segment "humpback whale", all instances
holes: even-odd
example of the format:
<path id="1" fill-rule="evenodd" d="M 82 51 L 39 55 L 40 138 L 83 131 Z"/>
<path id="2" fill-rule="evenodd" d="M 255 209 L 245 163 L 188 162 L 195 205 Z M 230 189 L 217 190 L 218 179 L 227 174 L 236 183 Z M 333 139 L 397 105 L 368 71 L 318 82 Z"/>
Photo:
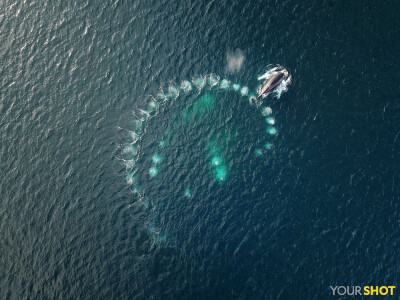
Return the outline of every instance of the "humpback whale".
<path id="1" fill-rule="evenodd" d="M 289 74 L 287 70 L 286 69 L 282 71 L 280 71 L 274 74 L 269 78 L 258 92 L 258 97 L 256 98 L 260 98 L 263 95 L 268 93 L 274 90 L 281 82 L 287 78 L 288 78 Z"/>

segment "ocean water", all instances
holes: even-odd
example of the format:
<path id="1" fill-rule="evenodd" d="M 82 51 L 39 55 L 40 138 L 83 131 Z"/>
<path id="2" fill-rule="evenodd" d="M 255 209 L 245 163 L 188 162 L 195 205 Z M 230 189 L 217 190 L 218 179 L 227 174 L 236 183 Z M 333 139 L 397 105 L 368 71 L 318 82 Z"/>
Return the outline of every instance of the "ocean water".
<path id="1" fill-rule="evenodd" d="M 399 252 L 400 150 L 400 3 L 395 1 L 198 1 L 26 1 L 5 0 L 0 3 L 0 271 L 0 299 L 325 299 L 332 296 L 329 285 L 398 285 L 400 278 Z M 271 108 L 276 134 L 267 133 L 271 121 L 248 99 L 261 82 L 256 79 L 277 64 L 291 69 L 292 81 L 281 96 L 268 96 L 262 104 Z M 206 83 L 199 91 L 195 80 L 211 74 L 220 81 L 213 87 Z M 154 97 L 157 110 L 149 120 L 140 108 L 150 113 L 149 103 Z M 184 80 L 191 82 L 192 91 L 178 90 Z M 159 92 L 170 93 L 167 102 L 156 98 Z M 133 144 L 132 133 L 136 129 L 141 139 Z M 229 88 L 223 89 L 223 79 L 230 80 Z M 137 119 L 146 121 L 142 129 L 138 128 Z M 240 83 L 240 90 L 234 91 L 232 83 Z"/>

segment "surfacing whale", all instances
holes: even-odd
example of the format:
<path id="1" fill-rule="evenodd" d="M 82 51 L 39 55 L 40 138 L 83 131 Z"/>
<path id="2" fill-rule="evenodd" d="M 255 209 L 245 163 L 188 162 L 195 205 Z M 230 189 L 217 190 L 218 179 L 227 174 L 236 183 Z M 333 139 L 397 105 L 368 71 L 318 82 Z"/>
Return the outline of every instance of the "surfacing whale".
<path id="1" fill-rule="evenodd" d="M 263 95 L 268 93 L 272 91 L 279 86 L 280 83 L 284 80 L 288 78 L 289 74 L 287 70 L 285 69 L 283 70 L 278 72 L 274 74 L 269 78 L 258 92 L 258 97 L 256 98 L 260 98 Z"/>

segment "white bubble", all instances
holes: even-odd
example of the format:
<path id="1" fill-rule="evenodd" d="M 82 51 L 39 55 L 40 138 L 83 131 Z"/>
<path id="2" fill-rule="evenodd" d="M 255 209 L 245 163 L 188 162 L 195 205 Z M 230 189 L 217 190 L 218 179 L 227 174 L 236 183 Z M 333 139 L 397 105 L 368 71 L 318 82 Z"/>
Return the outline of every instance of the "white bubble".
<path id="1" fill-rule="evenodd" d="M 205 79 L 201 77 L 197 77 L 199 78 L 195 78 L 193 81 L 193 83 L 198 89 L 202 89 L 204 87 L 205 83 Z"/>
<path id="2" fill-rule="evenodd" d="M 219 77 L 214 75 L 210 75 L 208 79 L 208 83 L 211 87 L 217 85 L 219 81 Z"/>
<path id="3" fill-rule="evenodd" d="M 166 100 L 167 96 L 163 93 L 158 93 L 156 97 L 158 100 Z"/>
<path id="4" fill-rule="evenodd" d="M 138 121 L 142 121 L 143 122 L 147 120 L 150 116 L 149 112 L 147 110 L 139 109 L 137 113 L 136 114 L 136 115 L 138 119 Z"/>
<path id="5" fill-rule="evenodd" d="M 275 127 L 272 126 L 268 128 L 267 131 L 269 134 L 273 135 L 277 133 L 277 131 Z"/>
<path id="6" fill-rule="evenodd" d="M 158 172 L 158 168 L 154 166 L 150 168 L 149 170 L 149 174 L 152 178 L 153 177 L 157 176 Z"/>
<path id="7" fill-rule="evenodd" d="M 264 148 L 268 150 L 272 149 L 272 145 L 273 146 L 271 143 L 267 142 L 266 144 L 265 142 Z"/>
<path id="8" fill-rule="evenodd" d="M 234 83 L 236 84 L 233 84 L 232 88 L 234 91 L 238 91 L 240 89 L 240 85 L 238 83 Z"/>
<path id="9" fill-rule="evenodd" d="M 133 145 L 127 145 L 123 150 L 124 153 L 127 154 L 135 154 L 136 152 L 136 147 Z"/>
<path id="10" fill-rule="evenodd" d="M 220 84 L 221 89 L 225 89 L 229 88 L 230 84 L 230 81 L 226 80 L 228 79 L 223 79 Z"/>
<path id="11" fill-rule="evenodd" d="M 129 142 L 131 143 L 132 144 L 136 143 L 139 138 L 139 134 L 134 131 L 129 131 L 130 138 L 133 140 Z"/>
<path id="12" fill-rule="evenodd" d="M 186 80 L 182 82 L 180 88 L 180 89 L 186 93 L 190 91 L 191 89 L 192 91 L 192 86 L 190 82 Z"/>
<path id="13" fill-rule="evenodd" d="M 265 116 L 272 114 L 272 109 L 269 107 L 265 107 L 263 108 L 262 109 L 262 115 Z"/>
<path id="14" fill-rule="evenodd" d="M 184 194 L 185 196 L 189 198 L 190 196 L 191 198 L 192 193 L 191 189 L 187 188 L 186 187 Z"/>
<path id="15" fill-rule="evenodd" d="M 157 153 L 153 155 L 152 160 L 154 164 L 159 164 L 162 160 L 162 158 L 160 154 Z"/>
<path id="16" fill-rule="evenodd" d="M 168 98 L 177 98 L 175 97 L 179 96 L 179 92 L 178 88 L 177 88 L 174 86 L 169 86 L 168 91 Z"/>
<path id="17" fill-rule="evenodd" d="M 135 166 L 136 161 L 133 159 L 129 159 L 131 160 L 126 160 L 125 162 L 125 166 L 127 170 L 132 170 Z"/>
<path id="18" fill-rule="evenodd" d="M 130 173 L 126 175 L 126 181 L 128 185 L 132 185 L 134 183 L 135 179 L 134 174 L 132 173 Z"/>
<path id="19" fill-rule="evenodd" d="M 258 148 L 256 149 L 255 150 L 255 155 L 258 156 L 258 157 L 263 155 L 263 153 L 262 149 Z"/>
<path id="20" fill-rule="evenodd" d="M 248 87 L 243 87 L 241 90 L 241 95 L 244 96 L 248 95 L 249 90 Z"/>
<path id="21" fill-rule="evenodd" d="M 266 120 L 267 123 L 271 125 L 274 125 L 275 123 L 275 122 L 274 118 L 270 117 L 267 117 Z"/>
<path id="22" fill-rule="evenodd" d="M 153 113 L 157 111 L 158 105 L 158 104 L 155 100 L 151 100 L 148 104 L 147 106 L 147 110 L 149 113 Z"/>

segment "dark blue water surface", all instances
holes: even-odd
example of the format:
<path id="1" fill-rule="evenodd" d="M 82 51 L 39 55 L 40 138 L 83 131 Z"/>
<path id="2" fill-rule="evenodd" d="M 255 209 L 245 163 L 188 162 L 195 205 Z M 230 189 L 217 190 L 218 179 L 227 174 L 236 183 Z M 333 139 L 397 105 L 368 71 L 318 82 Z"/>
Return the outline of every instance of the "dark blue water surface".
<path id="1" fill-rule="evenodd" d="M 331 296 L 330 285 L 399 285 L 400 199 L 400 3 L 396 1 L 192 1 L 25 1 L 5 0 L 0 2 L 0 271 L 0 299 L 324 299 Z M 136 170 L 142 192 L 135 193 L 135 185 L 127 185 L 121 129 L 129 129 L 139 108 L 145 108 L 150 98 L 163 88 L 212 73 L 255 90 L 258 84 L 257 78 L 267 70 L 270 63 L 291 68 L 292 82 L 279 99 L 271 97 L 267 100 L 276 121 L 277 135 L 268 137 L 264 117 L 237 93 L 230 90 L 204 90 L 183 94 L 161 107 L 157 116 L 151 119 L 142 135 Z M 227 69 L 226 55 L 239 49 L 245 58 L 242 67 L 234 73 Z M 211 164 L 214 155 L 221 156 L 227 172 L 225 180 L 219 181 Z M 157 177 L 149 177 L 152 154 L 161 151 L 162 160 Z M 268 140 L 273 146 L 260 157 L 254 154 Z M 160 151 L 157 144 L 164 139 L 169 143 Z"/>

